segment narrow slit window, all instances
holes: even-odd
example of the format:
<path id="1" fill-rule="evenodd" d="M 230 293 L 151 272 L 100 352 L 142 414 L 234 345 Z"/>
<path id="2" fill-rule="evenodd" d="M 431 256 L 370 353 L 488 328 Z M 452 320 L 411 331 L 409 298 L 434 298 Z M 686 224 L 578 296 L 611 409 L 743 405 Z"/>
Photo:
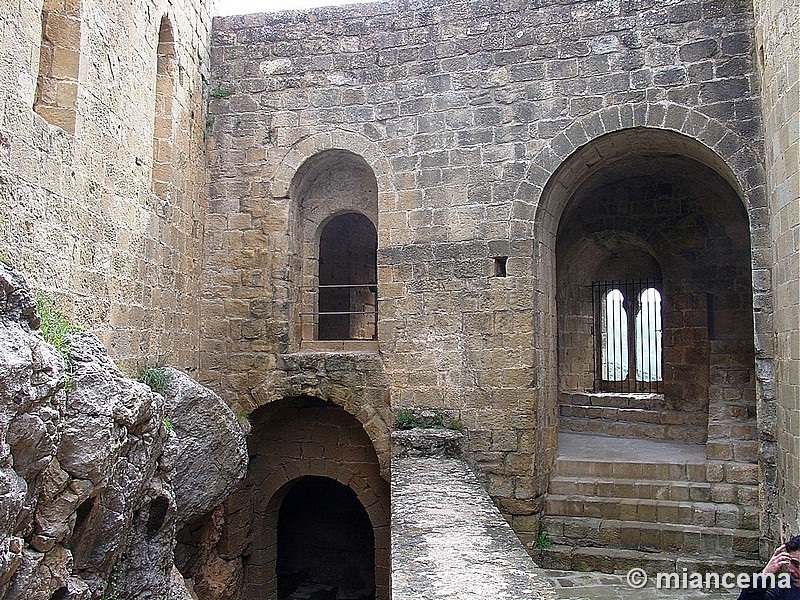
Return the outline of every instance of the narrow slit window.
<path id="1" fill-rule="evenodd" d="M 502 256 L 504 257 L 494 257 L 494 277 L 507 277 L 507 263 L 508 257 Z"/>
<path id="2" fill-rule="evenodd" d="M 48 122 L 71 134 L 75 134 L 80 54 L 81 22 L 79 2 L 60 2 L 53 0 L 44 0 L 41 16 L 42 36 L 41 40 L 39 69 L 33 109 Z"/>
<path id="3" fill-rule="evenodd" d="M 169 201 L 173 176 L 173 103 L 175 91 L 175 44 L 172 28 L 168 19 L 164 17 L 161 22 L 157 50 L 157 59 L 155 93 L 155 110 L 153 136 L 152 182 L 152 190 L 161 200 Z"/>

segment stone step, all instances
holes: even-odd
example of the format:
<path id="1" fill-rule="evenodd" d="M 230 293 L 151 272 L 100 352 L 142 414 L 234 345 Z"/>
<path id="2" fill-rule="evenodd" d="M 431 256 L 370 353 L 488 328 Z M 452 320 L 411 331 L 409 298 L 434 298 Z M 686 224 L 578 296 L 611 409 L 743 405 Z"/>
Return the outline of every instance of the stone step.
<path id="1" fill-rule="evenodd" d="M 660 552 L 646 552 L 634 550 L 577 546 L 554 545 L 543 549 L 536 549 L 534 540 L 526 545 L 535 562 L 543 568 L 573 571 L 595 571 L 607 573 L 625 573 L 634 568 L 644 569 L 649 575 L 654 576 L 659 573 L 749 573 L 759 572 L 763 566 L 759 560 L 733 559 L 729 556 L 688 556 L 684 553 Z"/>
<path id="2" fill-rule="evenodd" d="M 600 435 L 611 437 L 634 437 L 658 440 L 680 441 L 695 443 L 703 443 L 707 436 L 707 427 L 698 425 L 684 424 L 677 426 L 662 422 L 662 415 L 645 411 L 630 411 L 625 417 L 619 416 L 610 416 L 610 412 L 617 412 L 616 409 L 602 409 L 603 416 L 592 416 L 588 413 L 601 412 L 592 410 L 570 410 L 570 414 L 561 413 L 559 419 L 559 429 L 562 431 Z"/>
<path id="3" fill-rule="evenodd" d="M 634 408 L 623 408 L 596 406 L 570 405 L 560 405 L 559 410 L 560 418 L 570 418 L 615 421 L 669 426 L 674 425 L 686 426 L 705 429 L 705 423 L 698 423 L 698 415 L 693 413 L 673 411 L 653 410 Z"/>
<path id="4" fill-rule="evenodd" d="M 574 495 L 589 497 L 618 498 L 682 501 L 709 502 L 712 497 L 712 484 L 706 482 L 692 481 L 621 479 L 593 477 L 582 477 L 554 476 L 550 482 L 549 493 L 561 495 Z"/>
<path id="5" fill-rule="evenodd" d="M 677 463 L 663 462 L 633 463 L 608 460 L 559 457 L 556 461 L 554 473 L 554 477 L 600 477 L 631 480 L 652 480 L 690 482 L 706 482 L 707 461 Z"/>
<path id="6" fill-rule="evenodd" d="M 571 546 L 591 544 L 600 547 L 634 550 L 649 552 L 678 552 L 687 555 L 705 556 L 709 555 L 728 556 L 732 559 L 756 559 L 758 555 L 759 532 L 754 530 L 667 523 L 656 523 L 596 518 L 546 515 L 542 519 L 542 525 L 550 540 L 557 544 Z"/>
<path id="7" fill-rule="evenodd" d="M 736 529 L 759 530 L 759 512 L 757 506 L 740 506 L 728 503 L 721 503 L 604 497 L 588 497 L 580 495 L 561 495 L 550 493 L 546 499 L 546 513 L 552 515 L 597 518 L 611 520 L 679 524 Z"/>
<path id="8" fill-rule="evenodd" d="M 623 409 L 643 409 L 653 411 L 663 411 L 668 409 L 663 394 L 648 393 L 598 393 L 573 392 L 560 394 L 558 406 L 567 406 L 571 405 L 589 407 L 605 407 Z"/>

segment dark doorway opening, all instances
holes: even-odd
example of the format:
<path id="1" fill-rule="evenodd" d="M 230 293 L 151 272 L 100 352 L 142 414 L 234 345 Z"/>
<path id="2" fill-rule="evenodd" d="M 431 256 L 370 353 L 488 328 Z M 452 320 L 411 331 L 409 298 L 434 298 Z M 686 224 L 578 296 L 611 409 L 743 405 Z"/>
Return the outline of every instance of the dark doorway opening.
<path id="1" fill-rule="evenodd" d="M 375 227 L 367 217 L 359 213 L 346 213 L 335 217 L 326 224 L 321 232 L 319 250 L 319 319 L 318 340 L 374 339 L 376 334 L 377 233 Z"/>
<path id="2" fill-rule="evenodd" d="M 373 530 L 367 513 L 351 489 L 327 477 L 307 476 L 299 479 L 283 500 L 278 517 L 277 539 L 278 545 L 276 570 L 279 600 L 312 597 L 318 600 L 375 600 L 375 555 Z"/>

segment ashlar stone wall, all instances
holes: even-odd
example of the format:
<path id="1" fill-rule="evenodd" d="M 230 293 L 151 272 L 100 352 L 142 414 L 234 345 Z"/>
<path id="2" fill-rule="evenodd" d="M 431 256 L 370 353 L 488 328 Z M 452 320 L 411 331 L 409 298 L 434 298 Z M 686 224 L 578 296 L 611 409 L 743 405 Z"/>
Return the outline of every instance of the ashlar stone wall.
<path id="1" fill-rule="evenodd" d="M 227 93 L 213 101 L 212 183 L 206 249 L 202 378 L 224 394 L 258 406 L 251 392 L 282 370 L 281 355 L 300 348 L 289 332 L 297 328 L 299 273 L 293 251 L 303 240 L 291 240 L 291 218 L 299 201 L 293 183 L 306 164 L 330 150 L 359 155 L 373 171 L 377 185 L 379 353 L 393 409 L 412 406 L 456 411 L 465 426 L 469 459 L 503 512 L 514 516 L 516 528 L 536 528 L 529 516 L 539 510 L 556 447 L 557 391 L 555 240 L 562 211 L 587 174 L 625 151 L 625 141 L 597 146 L 584 162 L 572 164 L 566 181 L 553 175 L 577 149 L 609 133 L 641 128 L 682 134 L 648 152 L 689 156 L 720 174 L 738 195 L 750 222 L 752 272 L 767 272 L 771 266 L 760 154 L 760 114 L 754 62 L 753 18 L 749 2 L 573 1 L 402 2 L 215 19 L 213 38 L 213 82 Z M 770 356 L 769 292 L 759 289 L 764 315 L 755 317 L 755 336 L 763 356 Z"/>
<path id="2" fill-rule="evenodd" d="M 775 385 L 776 405 L 761 405 L 763 426 L 761 430 L 762 456 L 766 481 L 777 493 L 777 509 L 779 521 L 774 530 L 765 532 L 773 542 L 800 531 L 800 465 L 798 461 L 800 446 L 800 322 L 800 93 L 798 57 L 800 53 L 800 8 L 796 2 L 759 0 L 754 3 L 756 14 L 757 55 L 759 60 L 765 135 L 765 159 L 767 167 L 767 190 L 770 199 L 773 267 L 771 272 L 776 308 L 774 316 L 775 338 Z"/>
<path id="3" fill-rule="evenodd" d="M 207 189 L 204 147 L 205 127 L 204 84 L 208 79 L 208 58 L 212 2 L 143 0 L 131 3 L 114 0 L 76 0 L 64 3 L 34 0 L 0 2 L 0 255 L 23 271 L 33 288 L 56 294 L 59 308 L 75 322 L 100 335 L 115 359 L 132 367 L 163 360 L 191 371 L 197 366 L 199 280 Z M 156 76 L 159 54 L 165 54 L 159 88 L 157 111 Z M 154 161 L 163 165 L 158 177 L 153 176 Z"/>

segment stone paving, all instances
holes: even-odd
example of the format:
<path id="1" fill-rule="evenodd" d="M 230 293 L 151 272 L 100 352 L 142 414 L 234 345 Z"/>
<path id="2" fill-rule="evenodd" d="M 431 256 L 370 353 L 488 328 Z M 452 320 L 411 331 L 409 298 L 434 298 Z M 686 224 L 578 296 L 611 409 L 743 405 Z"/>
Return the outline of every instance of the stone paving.
<path id="1" fill-rule="evenodd" d="M 656 589 L 652 581 L 644 588 L 640 589 L 634 588 L 627 584 L 625 575 L 598 573 L 584 573 L 567 571 L 547 570 L 542 570 L 541 574 L 551 581 L 558 599 L 583 600 L 639 600 L 662 599 L 685 600 L 713 599 L 720 600 L 731 600 L 737 597 L 738 590 L 726 590 Z"/>

